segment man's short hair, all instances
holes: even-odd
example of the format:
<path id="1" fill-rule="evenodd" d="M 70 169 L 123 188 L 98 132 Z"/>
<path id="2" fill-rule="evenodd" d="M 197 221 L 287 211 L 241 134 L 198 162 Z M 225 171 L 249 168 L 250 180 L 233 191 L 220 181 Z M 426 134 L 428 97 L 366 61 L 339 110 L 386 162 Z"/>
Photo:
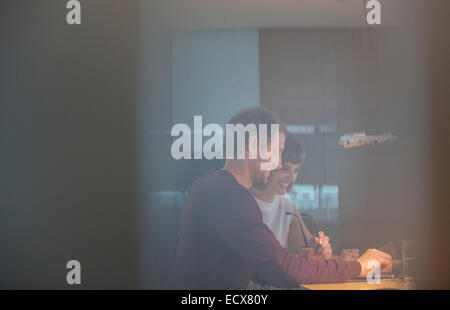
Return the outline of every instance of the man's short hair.
<path id="1" fill-rule="evenodd" d="M 228 124 L 242 124 L 244 127 L 249 124 L 255 124 L 257 132 L 259 138 L 259 124 L 267 124 L 267 128 L 268 132 L 267 137 L 267 141 L 269 144 L 271 137 L 270 131 L 271 129 L 270 124 L 279 124 L 279 132 L 287 135 L 287 131 L 286 127 L 282 121 L 278 117 L 278 116 L 269 110 L 263 107 L 254 107 L 250 108 L 244 109 L 238 112 L 229 120 Z M 249 136 L 246 131 L 245 138 L 245 150 L 248 150 L 248 146 Z M 235 153 L 237 148 L 237 142 L 234 138 L 234 147 Z"/>

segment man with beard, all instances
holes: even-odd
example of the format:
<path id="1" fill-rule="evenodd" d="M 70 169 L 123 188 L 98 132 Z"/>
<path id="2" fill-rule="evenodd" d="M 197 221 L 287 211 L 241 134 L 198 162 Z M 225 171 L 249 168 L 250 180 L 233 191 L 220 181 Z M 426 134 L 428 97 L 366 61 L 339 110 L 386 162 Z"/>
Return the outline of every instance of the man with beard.
<path id="1" fill-rule="evenodd" d="M 363 255 L 359 261 L 316 260 L 293 253 L 282 247 L 270 229 L 264 224 L 261 212 L 249 189 L 255 185 L 263 186 L 268 180 L 270 170 L 261 170 L 261 162 L 271 162 L 271 158 L 261 159 L 259 152 L 256 159 L 250 159 L 251 148 L 256 138 L 245 135 L 245 159 L 227 159 L 223 169 L 210 172 L 196 180 L 190 188 L 183 208 L 180 229 L 180 238 L 169 282 L 169 288 L 176 289 L 245 289 L 255 272 L 268 284 L 278 287 L 297 287 L 302 283 L 314 283 L 337 282 L 368 273 L 365 262 L 374 259 L 379 260 L 382 272 L 392 267 L 389 255 L 371 251 Z M 277 168 L 281 167 L 281 154 L 284 148 L 284 141 L 287 133 L 285 127 L 274 114 L 263 108 L 258 107 L 240 111 L 230 120 L 229 124 L 255 124 L 258 130 L 260 124 L 279 124 L 278 141 L 267 141 L 267 148 L 279 144 L 279 160 Z"/>

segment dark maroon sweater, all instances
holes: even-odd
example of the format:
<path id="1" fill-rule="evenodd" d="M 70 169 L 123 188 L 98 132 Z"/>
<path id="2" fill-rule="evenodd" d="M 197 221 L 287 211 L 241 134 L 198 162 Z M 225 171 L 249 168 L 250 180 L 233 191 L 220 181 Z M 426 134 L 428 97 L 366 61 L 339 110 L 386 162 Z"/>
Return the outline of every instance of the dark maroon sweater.
<path id="1" fill-rule="evenodd" d="M 169 288 L 176 289 L 242 289 L 246 288 L 254 272 L 268 284 L 279 287 L 293 287 L 303 283 L 322 283 L 343 281 L 359 275 L 361 271 L 360 263 L 331 260 L 313 260 L 290 252 L 280 244 L 269 228 L 263 223 L 262 215 L 255 200 L 248 190 L 237 182 L 233 175 L 226 171 L 222 170 L 208 173 L 194 182 L 189 191 L 182 213 L 179 243 L 169 282 Z"/>

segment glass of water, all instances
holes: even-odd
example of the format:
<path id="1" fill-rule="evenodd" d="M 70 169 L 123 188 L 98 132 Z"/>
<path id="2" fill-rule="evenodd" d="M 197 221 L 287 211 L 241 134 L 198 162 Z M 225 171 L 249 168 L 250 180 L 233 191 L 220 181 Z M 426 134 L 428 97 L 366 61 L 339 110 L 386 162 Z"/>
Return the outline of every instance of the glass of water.
<path id="1" fill-rule="evenodd" d="M 416 275 L 416 268 L 417 270 L 416 261 L 416 241 L 414 240 L 402 240 L 401 242 L 402 260 L 404 280 L 407 281 L 412 281 Z"/>

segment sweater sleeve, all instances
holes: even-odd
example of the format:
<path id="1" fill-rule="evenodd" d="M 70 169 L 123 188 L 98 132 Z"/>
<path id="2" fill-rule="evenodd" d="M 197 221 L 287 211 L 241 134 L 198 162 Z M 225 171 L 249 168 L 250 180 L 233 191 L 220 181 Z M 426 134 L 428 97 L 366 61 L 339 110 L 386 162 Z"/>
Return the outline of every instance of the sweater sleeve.
<path id="1" fill-rule="evenodd" d="M 211 214 L 211 223 L 220 237 L 246 262 L 253 266 L 255 270 L 268 284 L 281 287 L 293 287 L 303 283 L 316 283 L 339 282 L 358 276 L 362 270 L 359 263 L 355 261 L 351 262 L 328 260 L 321 261 L 303 257 L 301 255 L 289 252 L 286 248 L 283 248 L 268 227 L 262 222 L 262 215 L 255 200 L 248 191 L 243 190 L 233 195 L 225 195 L 216 202 L 215 214 Z"/>

